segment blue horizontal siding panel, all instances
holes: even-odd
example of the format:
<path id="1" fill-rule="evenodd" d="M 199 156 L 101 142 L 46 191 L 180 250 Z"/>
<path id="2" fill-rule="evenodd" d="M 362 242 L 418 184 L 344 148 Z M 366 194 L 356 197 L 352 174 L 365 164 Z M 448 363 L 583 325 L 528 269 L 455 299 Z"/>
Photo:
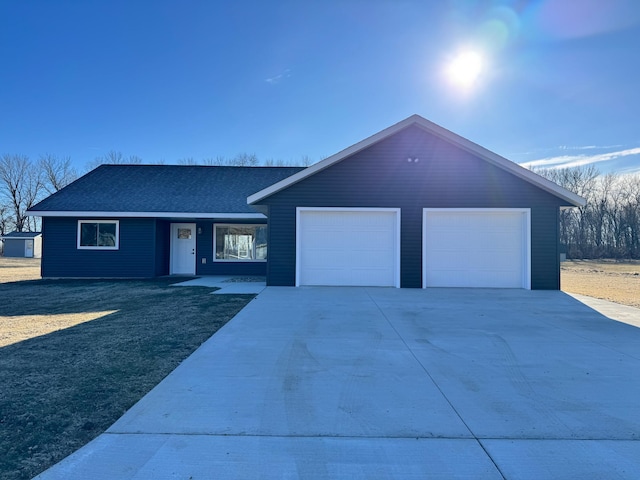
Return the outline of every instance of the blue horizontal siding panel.
<path id="1" fill-rule="evenodd" d="M 416 127 L 409 127 L 263 200 L 269 211 L 270 235 L 268 277 L 268 285 L 295 285 L 295 237 L 296 207 L 368 207 L 401 208 L 401 287 L 422 287 L 422 208 L 531 208 L 531 280 L 533 289 L 559 289 L 559 264 L 558 213 L 560 205 L 565 205 L 559 198 L 468 152 Z"/>
<path id="2" fill-rule="evenodd" d="M 77 232 L 78 218 L 52 217 L 43 217 L 43 228 L 48 234 L 43 239 L 42 277 L 60 277 L 141 278 L 168 275 L 170 271 L 170 243 L 171 221 L 158 219 L 142 218 L 123 219 L 109 218 L 120 222 L 120 244 L 118 250 L 91 250 L 77 249 Z M 196 222 L 196 275 L 223 275 L 266 276 L 266 261 L 244 262 L 222 262 L 214 260 L 213 241 L 213 227 L 215 223 L 252 224 L 266 224 L 266 220 L 246 221 L 209 220 Z M 184 220 L 189 223 L 195 221 Z"/>
<path id="3" fill-rule="evenodd" d="M 3 247 L 3 257 L 25 257 L 25 239 L 5 239 Z"/>
<path id="4" fill-rule="evenodd" d="M 269 226 L 269 257 L 267 269 L 267 284 L 271 286 L 295 286 L 296 237 L 296 210 L 295 205 L 279 205 L 270 205 L 268 210 Z"/>
<path id="5" fill-rule="evenodd" d="M 155 276 L 161 276 L 168 275 L 170 271 L 170 222 L 162 220 L 156 220 L 155 239 Z"/>
<path id="6" fill-rule="evenodd" d="M 43 277 L 89 277 L 112 278 L 141 278 L 154 277 L 156 273 L 156 219 L 135 218 L 120 219 L 119 232 L 119 250 L 86 250 L 77 248 L 77 238 L 78 218 L 58 217 L 43 217 L 43 254 L 41 269 Z M 114 220 L 112 217 L 104 220 Z"/>

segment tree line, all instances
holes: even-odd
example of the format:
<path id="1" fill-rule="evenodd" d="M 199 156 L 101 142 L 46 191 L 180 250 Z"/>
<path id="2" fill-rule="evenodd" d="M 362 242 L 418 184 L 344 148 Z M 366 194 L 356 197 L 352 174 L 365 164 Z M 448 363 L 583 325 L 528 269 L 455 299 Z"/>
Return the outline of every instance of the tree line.
<path id="1" fill-rule="evenodd" d="M 144 164 L 143 160 L 136 155 L 125 156 L 121 152 L 113 150 L 86 164 L 83 170 L 78 170 L 69 157 L 60 157 L 50 154 L 42 155 L 36 161 L 27 156 L 18 154 L 5 154 L 0 157 L 0 236 L 13 231 L 23 232 L 40 230 L 40 218 L 27 216 L 27 210 L 43 199 L 64 187 L 82 175 L 102 164 Z M 261 162 L 255 154 L 241 153 L 233 157 L 227 158 L 220 156 L 197 161 L 192 158 L 184 158 L 177 161 L 179 165 L 241 166 L 309 166 L 312 162 L 308 156 L 302 156 L 298 161 L 288 161 L 268 159 Z M 163 160 L 154 164 L 165 164 Z"/>
<path id="2" fill-rule="evenodd" d="M 602 174 L 592 165 L 587 166 L 563 169 L 552 169 L 534 170 L 540 175 L 581 196 L 587 201 L 585 206 L 560 210 L 560 240 L 566 250 L 567 258 L 576 259 L 595 259 L 599 258 L 630 259 L 640 258 L 640 174 L 622 174 L 614 173 Z"/>

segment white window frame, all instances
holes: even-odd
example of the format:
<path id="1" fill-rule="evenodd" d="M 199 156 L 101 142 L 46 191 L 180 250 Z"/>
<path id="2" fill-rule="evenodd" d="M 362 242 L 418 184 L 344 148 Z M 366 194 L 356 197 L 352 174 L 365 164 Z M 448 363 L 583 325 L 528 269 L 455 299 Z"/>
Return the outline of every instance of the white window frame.
<path id="1" fill-rule="evenodd" d="M 77 249 L 88 250 L 119 250 L 119 220 L 99 220 L 83 219 L 77 221 Z M 116 228 L 115 235 L 115 246 L 81 246 L 81 225 L 84 223 L 92 223 L 115 224 Z"/>
<path id="2" fill-rule="evenodd" d="M 261 223 L 250 224 L 238 223 L 213 223 L 213 262 L 230 263 L 246 263 L 248 262 L 253 263 L 257 262 L 262 263 L 267 261 L 267 259 L 259 259 L 255 258 L 251 259 L 218 259 L 216 254 L 217 252 L 217 244 L 216 242 L 217 238 L 216 229 L 219 227 L 263 227 L 268 228 L 267 224 Z M 267 242 L 267 256 L 269 247 Z"/>

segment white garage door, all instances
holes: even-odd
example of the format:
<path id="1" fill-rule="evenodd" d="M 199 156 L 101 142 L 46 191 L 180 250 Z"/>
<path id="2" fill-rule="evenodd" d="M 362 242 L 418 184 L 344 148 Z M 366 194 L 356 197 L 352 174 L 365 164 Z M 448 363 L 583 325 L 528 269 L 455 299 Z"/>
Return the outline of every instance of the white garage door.
<path id="1" fill-rule="evenodd" d="M 368 286 L 399 286 L 399 211 L 395 209 L 374 210 L 370 209 L 347 210 L 341 209 L 316 209 L 298 208 L 297 232 L 296 285 Z"/>
<path id="2" fill-rule="evenodd" d="M 472 209 L 468 210 L 450 209 L 425 209 L 423 225 L 423 286 L 428 287 L 486 287 L 509 288 L 530 288 L 529 261 L 529 209 Z"/>

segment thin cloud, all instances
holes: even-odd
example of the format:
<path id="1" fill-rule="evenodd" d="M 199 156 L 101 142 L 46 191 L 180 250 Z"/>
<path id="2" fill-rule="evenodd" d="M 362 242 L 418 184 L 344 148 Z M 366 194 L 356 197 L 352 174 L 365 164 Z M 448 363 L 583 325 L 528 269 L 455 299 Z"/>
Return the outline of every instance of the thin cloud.
<path id="1" fill-rule="evenodd" d="M 626 176 L 627 175 L 631 176 L 640 175 L 640 166 L 633 166 L 635 167 L 630 167 L 624 168 L 619 171 L 619 173 Z"/>
<path id="2" fill-rule="evenodd" d="M 607 162 L 634 155 L 640 155 L 640 147 L 618 151 L 591 155 L 564 155 L 535 160 L 521 163 L 520 165 L 526 168 L 542 168 L 557 169 L 577 167 L 603 162 Z"/>
<path id="3" fill-rule="evenodd" d="M 265 79 L 265 83 L 266 82 L 270 84 L 273 85 L 277 84 L 281 82 L 285 79 L 290 77 L 291 76 L 290 69 L 286 69 L 281 73 L 275 76 L 268 78 Z"/>
<path id="4" fill-rule="evenodd" d="M 600 149 L 619 148 L 624 146 L 622 145 L 610 145 L 600 146 L 596 145 L 578 146 L 568 146 L 564 145 L 559 147 L 559 149 L 564 150 L 587 150 Z"/>
<path id="5" fill-rule="evenodd" d="M 624 147 L 624 145 L 619 144 L 617 145 L 596 145 L 576 146 L 562 145 L 555 147 L 540 148 L 536 148 L 531 150 L 520 152 L 512 152 L 511 156 L 520 155 L 541 155 L 545 152 L 569 151 L 574 150 L 599 150 Z"/>

